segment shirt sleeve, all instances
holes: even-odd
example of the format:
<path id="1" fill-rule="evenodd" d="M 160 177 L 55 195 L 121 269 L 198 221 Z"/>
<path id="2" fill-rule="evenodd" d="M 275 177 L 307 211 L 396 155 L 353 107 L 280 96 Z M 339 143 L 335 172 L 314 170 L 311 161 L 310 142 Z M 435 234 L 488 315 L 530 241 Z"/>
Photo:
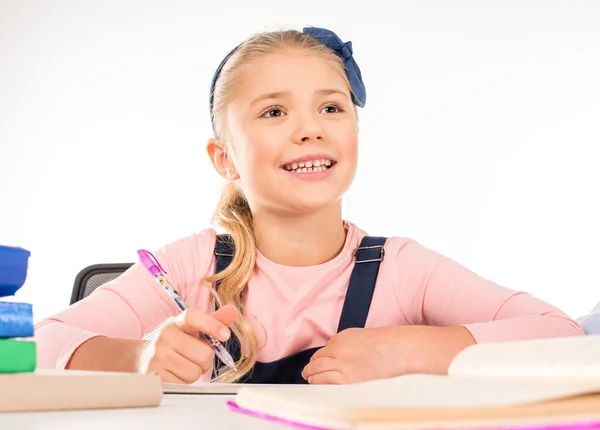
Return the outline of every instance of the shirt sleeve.
<path id="1" fill-rule="evenodd" d="M 87 297 L 51 317 L 45 319 L 36 324 L 34 339 L 37 345 L 39 368 L 64 368 L 74 351 L 83 343 L 93 337 L 100 335 L 117 338 L 140 339 L 170 317 L 176 315 L 179 311 L 177 307 L 160 286 L 138 262 L 119 277 L 101 286 Z M 154 254 L 167 273 L 167 277 L 190 306 L 208 310 L 210 299 L 210 289 L 203 286 L 203 281 L 210 271 L 215 238 L 214 230 L 207 229 L 197 234 L 180 239 L 157 250 Z"/>
<path id="2" fill-rule="evenodd" d="M 525 292 L 512 290 L 485 279 L 460 264 L 413 241 L 408 240 L 391 244 L 390 249 L 397 265 L 397 286 L 396 297 L 402 311 L 410 323 L 437 326 L 463 326 L 469 330 L 478 343 L 553 337 L 561 337 L 584 334 L 580 325 L 557 308 Z"/>

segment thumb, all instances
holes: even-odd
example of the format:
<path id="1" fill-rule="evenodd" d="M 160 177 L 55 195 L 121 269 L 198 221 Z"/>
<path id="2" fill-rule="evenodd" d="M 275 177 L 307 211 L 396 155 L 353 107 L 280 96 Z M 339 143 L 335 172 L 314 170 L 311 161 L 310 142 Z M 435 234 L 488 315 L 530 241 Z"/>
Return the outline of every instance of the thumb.
<path id="1" fill-rule="evenodd" d="M 212 313 L 211 316 L 219 321 L 228 327 L 232 324 L 238 314 L 237 308 L 233 305 L 226 305 L 217 310 L 217 311 Z"/>

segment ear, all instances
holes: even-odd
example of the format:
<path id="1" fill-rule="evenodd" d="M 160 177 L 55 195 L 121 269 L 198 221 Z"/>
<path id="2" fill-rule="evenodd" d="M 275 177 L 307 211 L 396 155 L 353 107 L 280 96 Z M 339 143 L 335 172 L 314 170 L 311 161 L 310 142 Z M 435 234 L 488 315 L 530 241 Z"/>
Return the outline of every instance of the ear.
<path id="1" fill-rule="evenodd" d="M 206 148 L 208 155 L 216 171 L 225 179 L 233 181 L 239 179 L 239 175 L 233 163 L 225 149 L 225 145 L 214 137 L 208 140 Z"/>

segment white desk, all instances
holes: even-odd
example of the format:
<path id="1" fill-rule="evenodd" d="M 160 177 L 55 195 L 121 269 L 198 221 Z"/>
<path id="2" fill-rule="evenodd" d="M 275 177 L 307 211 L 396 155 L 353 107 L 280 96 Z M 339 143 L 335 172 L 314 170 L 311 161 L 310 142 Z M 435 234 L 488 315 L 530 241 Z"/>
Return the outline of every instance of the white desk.
<path id="1" fill-rule="evenodd" d="M 231 430 L 235 429 L 244 430 L 279 430 L 292 428 L 286 426 L 250 417 L 230 411 L 225 402 L 233 397 L 228 395 L 189 395 L 169 394 L 164 395 L 160 406 L 153 408 L 114 409 L 96 410 L 43 412 L 27 413 L 0 413 L 0 430 L 63 430 L 67 429 L 80 430 L 177 430 L 181 429 L 190 430 Z"/>

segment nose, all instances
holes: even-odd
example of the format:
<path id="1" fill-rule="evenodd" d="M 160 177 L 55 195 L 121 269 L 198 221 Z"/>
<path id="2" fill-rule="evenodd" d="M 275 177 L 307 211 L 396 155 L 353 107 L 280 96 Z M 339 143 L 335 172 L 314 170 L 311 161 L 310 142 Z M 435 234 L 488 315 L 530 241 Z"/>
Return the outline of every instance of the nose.
<path id="1" fill-rule="evenodd" d="M 323 128 L 317 120 L 313 118 L 304 118 L 299 123 L 297 128 L 294 134 L 293 139 L 294 143 L 299 144 L 299 145 L 311 142 L 319 142 L 325 140 L 325 132 Z"/>

